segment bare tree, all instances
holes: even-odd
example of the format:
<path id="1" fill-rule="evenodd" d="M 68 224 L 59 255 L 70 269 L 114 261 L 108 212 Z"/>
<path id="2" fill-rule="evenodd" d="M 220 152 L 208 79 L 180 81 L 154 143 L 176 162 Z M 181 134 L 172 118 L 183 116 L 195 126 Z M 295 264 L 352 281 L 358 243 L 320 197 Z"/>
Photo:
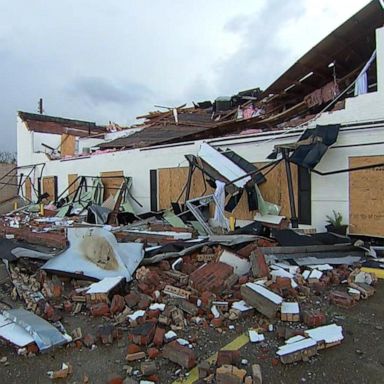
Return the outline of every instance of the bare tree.
<path id="1" fill-rule="evenodd" d="M 16 164 L 16 152 L 2 151 L 0 151 L 0 163 L 7 163 L 12 164 L 12 163 Z"/>

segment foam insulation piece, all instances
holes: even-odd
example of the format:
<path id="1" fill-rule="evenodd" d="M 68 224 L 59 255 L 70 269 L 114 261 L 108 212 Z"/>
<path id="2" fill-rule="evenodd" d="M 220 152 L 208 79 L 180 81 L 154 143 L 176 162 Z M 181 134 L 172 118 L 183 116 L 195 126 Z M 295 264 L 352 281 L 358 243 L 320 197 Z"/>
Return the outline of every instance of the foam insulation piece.
<path id="1" fill-rule="evenodd" d="M 251 268 L 251 263 L 247 259 L 239 257 L 239 256 L 234 253 L 224 249 L 222 253 L 219 258 L 219 261 L 224 263 L 233 267 L 233 270 L 236 275 L 241 276 L 249 273 L 249 272 Z"/>
<path id="2" fill-rule="evenodd" d="M 333 343 L 343 340 L 342 326 L 339 326 L 335 324 L 328 325 L 322 326 L 304 331 L 305 335 L 313 339 L 317 342 Z"/>
<path id="3" fill-rule="evenodd" d="M 42 269 L 58 272 L 77 274 L 101 280 L 107 277 L 124 277 L 130 281 L 134 272 L 142 260 L 144 256 L 143 244 L 130 242 L 126 243 L 118 243 L 114 235 L 105 229 L 97 227 L 89 227 L 85 228 L 68 228 L 68 233 L 67 235 L 70 245 L 67 249 L 44 264 Z"/>
<path id="4" fill-rule="evenodd" d="M 260 342 L 265 340 L 265 338 L 263 334 L 259 334 L 256 330 L 249 330 L 249 336 L 250 342 L 255 343 Z"/>
<path id="5" fill-rule="evenodd" d="M 87 294 L 107 293 L 119 284 L 124 278 L 125 277 L 119 276 L 117 277 L 108 277 L 103 279 L 96 283 L 91 284 L 86 291 Z"/>

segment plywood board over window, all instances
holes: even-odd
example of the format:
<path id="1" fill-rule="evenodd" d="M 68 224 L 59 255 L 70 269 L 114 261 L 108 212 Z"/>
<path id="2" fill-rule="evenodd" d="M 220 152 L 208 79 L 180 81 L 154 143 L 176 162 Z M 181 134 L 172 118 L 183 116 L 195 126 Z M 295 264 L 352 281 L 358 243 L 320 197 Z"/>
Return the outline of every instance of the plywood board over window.
<path id="1" fill-rule="evenodd" d="M 55 176 L 47 176 L 42 178 L 42 193 L 48 193 L 49 195 L 48 200 L 53 201 L 57 199 L 57 177 Z"/>
<path id="2" fill-rule="evenodd" d="M 76 137 L 72 135 L 64 134 L 62 134 L 61 137 L 61 150 L 60 148 L 61 157 L 69 156 L 73 156 L 75 155 L 76 145 Z"/>
<path id="3" fill-rule="evenodd" d="M 188 177 L 188 167 L 179 167 L 177 168 L 164 168 L 158 170 L 159 179 L 159 209 L 165 209 L 171 207 L 171 202 L 175 202 L 179 197 Z M 282 206 L 282 214 L 290 218 L 289 197 L 284 164 L 282 162 L 267 175 L 267 181 L 260 186 L 260 190 L 262 195 L 265 200 Z M 213 193 L 213 189 L 207 185 L 207 189 L 205 189 L 203 177 L 200 171 L 196 170 L 193 175 L 192 180 L 190 198 L 193 198 Z M 254 218 L 256 211 L 249 211 L 248 204 L 247 194 L 244 192 L 237 207 L 234 209 L 233 214 L 237 219 L 250 220 Z M 297 191 L 298 179 L 297 166 L 291 165 L 296 205 L 297 207 Z M 256 166 L 260 167 L 266 163 L 255 163 Z M 184 202 L 184 193 L 181 198 L 181 202 Z"/>
<path id="4" fill-rule="evenodd" d="M 25 180 L 25 198 L 31 201 L 32 197 L 32 186 L 31 179 L 28 175 Z"/>
<path id="5" fill-rule="evenodd" d="M 349 175 L 349 233 L 354 234 L 371 236 L 384 237 L 384 203 L 383 199 L 384 191 L 384 167 L 374 167 L 374 168 L 351 172 Z M 384 163 L 384 156 L 362 156 L 358 157 L 349 157 L 349 167 L 351 168 L 382 163 Z"/>
<path id="6" fill-rule="evenodd" d="M 68 177 L 68 196 L 73 197 L 73 195 L 76 191 L 78 187 L 79 183 L 79 180 L 77 180 L 78 176 L 77 174 L 68 174 L 67 179 Z"/>
<path id="7" fill-rule="evenodd" d="M 123 171 L 111 171 L 109 172 L 101 172 L 100 174 L 102 182 L 104 186 L 104 200 L 106 200 L 110 195 L 115 196 L 122 183 L 124 180 L 124 175 Z"/>

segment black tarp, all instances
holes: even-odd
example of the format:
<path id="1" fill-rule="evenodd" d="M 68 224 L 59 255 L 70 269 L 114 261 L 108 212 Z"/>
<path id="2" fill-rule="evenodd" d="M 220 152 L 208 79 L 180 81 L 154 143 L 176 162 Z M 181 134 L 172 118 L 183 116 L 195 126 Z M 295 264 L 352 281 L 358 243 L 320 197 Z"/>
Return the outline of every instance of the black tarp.
<path id="1" fill-rule="evenodd" d="M 338 123 L 333 125 L 323 125 L 325 126 L 318 125 L 313 129 L 306 129 L 298 141 L 301 141 L 311 139 L 312 143 L 300 145 L 294 151 L 290 157 L 290 161 L 298 165 L 309 169 L 313 169 L 318 164 L 330 145 L 334 144 L 337 140 L 340 126 Z"/>

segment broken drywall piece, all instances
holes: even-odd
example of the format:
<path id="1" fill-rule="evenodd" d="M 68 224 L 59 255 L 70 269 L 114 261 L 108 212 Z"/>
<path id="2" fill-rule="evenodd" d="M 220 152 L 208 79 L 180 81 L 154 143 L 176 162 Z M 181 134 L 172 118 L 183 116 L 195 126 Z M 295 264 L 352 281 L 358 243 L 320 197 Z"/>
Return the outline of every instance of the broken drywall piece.
<path id="1" fill-rule="evenodd" d="M 224 249 L 219 258 L 219 261 L 229 265 L 233 267 L 233 270 L 236 275 L 241 276 L 249 273 L 251 266 L 250 262 L 246 259 L 238 256 L 237 254 L 226 249 Z"/>
<path id="2" fill-rule="evenodd" d="M 310 338 L 306 338 L 298 341 L 283 345 L 278 348 L 277 354 L 280 358 L 281 362 L 285 364 L 303 360 L 308 359 L 308 358 L 317 354 L 317 345 L 316 341 Z"/>
<path id="3" fill-rule="evenodd" d="M 308 281 L 313 280 L 319 280 L 322 276 L 323 274 L 324 273 L 316 269 L 313 269 L 310 273 L 308 277 Z"/>
<path id="4" fill-rule="evenodd" d="M 47 351 L 56 346 L 63 345 L 71 341 L 71 337 L 68 335 L 64 335 L 55 327 L 45 320 L 29 311 L 20 308 L 18 309 L 11 309 L 3 312 L 3 316 L 7 319 L 9 319 L 23 328 L 32 336 L 40 351 Z"/>
<path id="5" fill-rule="evenodd" d="M 333 345 L 338 344 L 342 341 L 344 337 L 342 331 L 342 327 L 335 324 L 328 324 L 330 325 L 321 326 L 316 328 L 310 329 L 305 331 L 304 334 L 314 340 L 319 344 L 319 347 L 324 347 L 326 348 Z"/>
<path id="6" fill-rule="evenodd" d="M 124 280 L 125 278 L 121 276 L 116 276 L 118 277 L 108 277 L 101 280 L 99 282 L 93 283 L 87 288 L 85 292 L 88 294 L 92 294 L 107 293 L 109 292 Z"/>
<path id="7" fill-rule="evenodd" d="M 249 305 L 243 300 L 240 301 L 234 302 L 233 301 L 232 308 L 233 309 L 235 309 L 241 312 L 245 312 L 253 309 L 254 308 Z"/>
<path id="8" fill-rule="evenodd" d="M 256 330 L 249 330 L 249 336 L 250 342 L 255 343 L 260 342 L 265 340 L 265 338 L 263 334 L 259 334 Z"/>
<path id="9" fill-rule="evenodd" d="M 104 277 L 115 277 L 124 276 L 128 281 L 132 279 L 133 274 L 143 258 L 144 254 L 142 243 L 118 243 L 114 235 L 108 231 L 97 227 L 89 228 L 68 228 L 68 238 L 70 245 L 67 249 L 43 265 L 42 269 L 58 272 L 63 272 L 81 275 L 102 280 Z"/>

